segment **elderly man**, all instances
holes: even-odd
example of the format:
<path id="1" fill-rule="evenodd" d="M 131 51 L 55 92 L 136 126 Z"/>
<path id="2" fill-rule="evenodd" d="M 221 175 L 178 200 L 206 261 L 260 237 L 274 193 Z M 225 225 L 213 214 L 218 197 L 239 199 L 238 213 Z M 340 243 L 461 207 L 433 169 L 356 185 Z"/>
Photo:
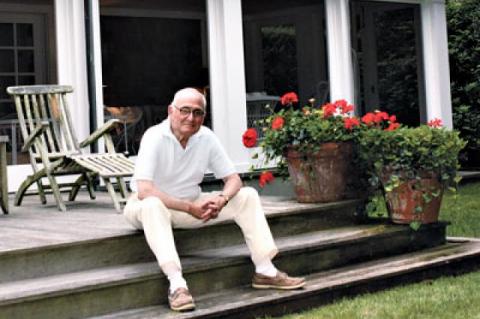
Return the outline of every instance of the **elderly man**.
<path id="1" fill-rule="evenodd" d="M 254 288 L 298 289 L 305 285 L 304 278 L 294 278 L 276 269 L 270 260 L 278 253 L 263 211 L 258 194 L 254 188 L 242 187 L 242 182 L 221 144 L 212 131 L 203 125 L 206 103 L 205 97 L 195 89 L 185 88 L 176 93 L 172 102 L 168 107 L 168 118 L 161 123 L 148 129 L 143 136 L 136 164 L 133 187 L 136 191 L 128 201 L 124 213 L 129 222 L 139 229 L 143 229 L 148 243 L 156 257 L 160 267 L 169 280 L 169 303 L 172 310 L 181 311 L 194 309 L 195 305 L 182 274 L 182 268 L 175 245 L 172 228 L 195 228 L 232 218 L 242 231 L 255 266 L 255 274 L 251 283 Z M 199 185 L 208 169 L 218 178 L 224 179 L 224 187 L 220 193 L 202 194 Z"/>

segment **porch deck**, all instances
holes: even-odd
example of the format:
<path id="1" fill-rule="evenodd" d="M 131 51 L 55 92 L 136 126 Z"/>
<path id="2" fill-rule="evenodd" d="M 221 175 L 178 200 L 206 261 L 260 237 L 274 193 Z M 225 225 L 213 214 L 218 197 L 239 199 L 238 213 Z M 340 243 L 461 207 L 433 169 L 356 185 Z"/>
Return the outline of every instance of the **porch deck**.
<path id="1" fill-rule="evenodd" d="M 10 251 L 26 250 L 49 246 L 60 246 L 76 242 L 93 241 L 139 233 L 125 219 L 122 214 L 116 213 L 107 192 L 96 192 L 96 200 L 91 200 L 86 192 L 81 192 L 75 202 L 66 202 L 68 211 L 65 213 L 58 211 L 53 199 L 47 195 L 48 204 L 44 205 L 40 203 L 38 196 L 27 196 L 20 207 L 13 206 L 13 198 L 10 198 L 10 215 L 0 214 L 0 253 Z M 338 203 L 320 204 L 300 204 L 288 198 L 272 196 L 262 196 L 262 203 L 267 215 L 287 215 L 293 212 L 304 212 L 322 209 L 328 210 L 339 205 Z"/>

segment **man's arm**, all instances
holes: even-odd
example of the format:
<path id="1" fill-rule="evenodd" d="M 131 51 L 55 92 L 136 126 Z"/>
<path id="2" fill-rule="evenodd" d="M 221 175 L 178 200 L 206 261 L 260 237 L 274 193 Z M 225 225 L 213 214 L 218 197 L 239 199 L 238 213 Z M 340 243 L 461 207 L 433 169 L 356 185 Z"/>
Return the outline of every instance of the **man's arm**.
<path id="1" fill-rule="evenodd" d="M 211 217 L 215 218 L 217 214 L 218 216 L 219 211 L 226 205 L 228 201 L 232 199 L 237 193 L 243 185 L 240 176 L 236 173 L 235 173 L 223 178 L 224 184 L 223 189 L 221 193 L 213 196 L 211 200 L 218 208 L 218 212 Z"/>
<path id="2" fill-rule="evenodd" d="M 161 191 L 156 187 L 152 181 L 146 180 L 136 180 L 137 186 L 138 198 L 142 200 L 148 197 L 156 197 L 160 199 L 164 204 L 167 208 L 185 212 L 189 214 L 198 219 L 208 220 L 210 216 L 212 209 L 209 207 L 211 202 L 195 203 L 184 200 L 179 199 L 169 195 Z"/>
<path id="3" fill-rule="evenodd" d="M 222 195 L 229 198 L 230 199 L 235 196 L 240 189 L 243 185 L 243 184 L 240 177 L 237 173 L 235 173 L 228 176 L 223 179 L 224 183 L 223 192 L 222 190 Z"/>

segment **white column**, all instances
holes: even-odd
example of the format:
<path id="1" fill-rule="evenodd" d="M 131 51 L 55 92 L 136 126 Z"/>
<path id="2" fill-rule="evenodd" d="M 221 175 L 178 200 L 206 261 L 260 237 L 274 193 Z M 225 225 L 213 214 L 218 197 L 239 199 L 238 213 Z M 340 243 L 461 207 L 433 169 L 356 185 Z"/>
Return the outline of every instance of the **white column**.
<path id="1" fill-rule="evenodd" d="M 80 141 L 89 135 L 89 102 L 88 100 L 86 52 L 84 13 L 84 1 L 59 0 L 55 0 L 55 17 L 58 84 L 71 85 L 74 87 L 74 92 L 69 98 L 70 111 L 73 118 L 73 124 L 77 137 Z"/>
<path id="2" fill-rule="evenodd" d="M 91 2 L 92 13 L 91 20 L 92 26 L 93 48 L 93 54 L 94 74 L 93 74 L 95 86 L 95 92 L 96 114 L 97 126 L 100 127 L 104 123 L 103 96 L 103 87 L 102 68 L 101 45 L 100 20 L 100 13 L 99 0 L 90 0 Z M 98 150 L 103 153 L 104 150 L 104 139 L 102 138 L 98 140 Z"/>
<path id="3" fill-rule="evenodd" d="M 345 99 L 354 104 L 354 87 L 353 68 L 351 54 L 350 19 L 349 12 L 349 0 L 326 0 L 325 4 L 326 11 L 327 31 L 329 72 L 330 92 L 330 96 L 332 101 L 340 99 Z"/>
<path id="4" fill-rule="evenodd" d="M 248 150 L 243 146 L 241 137 L 247 127 L 244 59 L 241 0 L 207 0 L 207 5 L 209 40 L 209 57 L 210 73 L 212 125 L 216 134 L 220 139 L 228 154 L 234 162 L 239 172 L 245 172 L 249 169 L 250 158 Z"/>
<path id="5" fill-rule="evenodd" d="M 426 0 L 421 3 L 421 14 L 422 26 L 425 82 L 426 98 L 427 120 L 431 120 L 435 118 L 440 118 L 445 126 L 449 128 L 453 128 L 451 97 L 447 31 L 445 5 L 444 0 Z"/>

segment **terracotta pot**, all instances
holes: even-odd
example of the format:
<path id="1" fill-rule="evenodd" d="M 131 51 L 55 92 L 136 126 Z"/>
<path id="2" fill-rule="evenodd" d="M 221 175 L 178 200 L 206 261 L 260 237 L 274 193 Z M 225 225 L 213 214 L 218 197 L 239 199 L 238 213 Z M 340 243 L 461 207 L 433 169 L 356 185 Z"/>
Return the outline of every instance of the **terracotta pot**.
<path id="1" fill-rule="evenodd" d="M 352 160 L 352 143 L 326 143 L 322 144 L 320 150 L 314 153 L 301 153 L 297 151 L 293 147 L 289 147 L 286 154 L 289 172 L 298 201 L 302 203 L 327 202 L 340 200 L 345 196 L 348 174 Z"/>
<path id="2" fill-rule="evenodd" d="M 434 223 L 438 222 L 439 213 L 443 194 L 443 188 L 436 174 L 425 174 L 421 179 L 405 180 L 400 182 L 400 185 L 385 195 L 387 207 L 391 220 L 395 223 L 402 224 L 408 224 L 414 221 L 418 221 L 424 224 Z M 389 175 L 385 174 L 382 178 L 384 183 L 388 180 Z M 431 199 L 428 203 L 422 195 L 427 194 Z M 439 193 L 439 196 L 433 196 L 432 193 Z M 421 208 L 420 212 L 415 211 L 417 207 Z"/>

